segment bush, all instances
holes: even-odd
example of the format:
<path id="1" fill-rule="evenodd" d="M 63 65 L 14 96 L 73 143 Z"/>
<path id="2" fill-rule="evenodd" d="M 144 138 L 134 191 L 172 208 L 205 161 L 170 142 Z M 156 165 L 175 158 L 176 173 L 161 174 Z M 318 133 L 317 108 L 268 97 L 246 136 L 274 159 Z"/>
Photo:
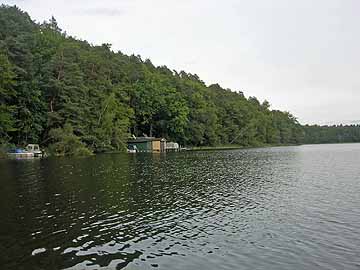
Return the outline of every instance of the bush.
<path id="1" fill-rule="evenodd" d="M 7 157 L 6 151 L 1 147 L 0 148 L 0 159 L 3 159 Z"/>
<path id="2" fill-rule="evenodd" d="M 88 156 L 93 154 L 85 145 L 85 144 L 81 142 L 80 138 L 73 133 L 73 129 L 71 125 L 67 123 L 63 128 L 52 129 L 49 134 L 52 139 L 53 139 L 54 143 L 49 146 L 48 150 L 50 155 L 63 156 Z"/>
<path id="3" fill-rule="evenodd" d="M 5 142 L 0 143 L 0 159 L 8 158 L 7 153 L 10 149 L 15 148 L 15 145 Z"/>

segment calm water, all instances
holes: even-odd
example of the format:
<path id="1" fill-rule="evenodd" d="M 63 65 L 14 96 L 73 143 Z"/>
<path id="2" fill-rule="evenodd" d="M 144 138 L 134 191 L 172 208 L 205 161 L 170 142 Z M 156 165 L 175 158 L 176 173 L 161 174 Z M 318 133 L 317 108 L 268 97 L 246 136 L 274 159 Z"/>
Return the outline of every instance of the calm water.
<path id="1" fill-rule="evenodd" d="M 326 145 L 226 151 L 190 152 L 165 154 L 107 155 L 78 159 L 11 160 L 0 162 L 0 269 L 182 269 L 360 269 L 360 144 Z"/>

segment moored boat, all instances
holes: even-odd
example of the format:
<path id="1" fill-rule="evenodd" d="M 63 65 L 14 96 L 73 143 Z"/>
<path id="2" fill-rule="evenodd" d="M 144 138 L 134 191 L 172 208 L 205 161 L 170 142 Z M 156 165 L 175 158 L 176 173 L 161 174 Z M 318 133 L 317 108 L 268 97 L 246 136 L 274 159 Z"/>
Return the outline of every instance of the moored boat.
<path id="1" fill-rule="evenodd" d="M 43 157 L 43 153 L 40 148 L 38 144 L 28 144 L 26 147 L 26 151 L 30 153 L 33 153 L 34 157 Z"/>
<path id="2" fill-rule="evenodd" d="M 19 148 L 12 149 L 7 153 L 10 158 L 26 158 L 43 157 L 44 155 L 44 154 L 41 150 L 38 144 L 28 144 L 25 149 Z"/>
<path id="3" fill-rule="evenodd" d="M 32 158 L 34 157 L 34 153 L 29 152 L 24 150 L 24 149 L 17 148 L 7 153 L 9 157 L 14 158 Z"/>

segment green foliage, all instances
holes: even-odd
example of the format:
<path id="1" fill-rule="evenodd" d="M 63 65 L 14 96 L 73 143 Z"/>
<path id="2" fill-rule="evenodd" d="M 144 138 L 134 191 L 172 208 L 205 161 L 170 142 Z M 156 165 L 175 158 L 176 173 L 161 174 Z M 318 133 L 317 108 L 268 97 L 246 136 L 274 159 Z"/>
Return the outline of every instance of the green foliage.
<path id="1" fill-rule="evenodd" d="M 344 125 L 325 126 L 311 125 L 313 126 L 306 125 L 304 128 L 305 136 L 303 142 L 308 144 L 331 143 L 347 143 L 360 142 L 360 125 L 354 125 L 342 126 Z"/>
<path id="2" fill-rule="evenodd" d="M 59 156 L 87 156 L 93 153 L 81 142 L 79 137 L 74 134 L 71 124 L 67 123 L 63 128 L 58 128 L 50 130 L 49 135 L 53 142 L 54 143 L 49 146 L 49 150 L 51 154 Z"/>
<path id="3" fill-rule="evenodd" d="M 15 74 L 13 70 L 13 67 L 5 54 L 0 52 L 0 144 L 6 142 L 11 138 L 10 133 L 16 130 L 15 127 L 16 122 L 15 115 L 16 106 L 12 105 L 16 96 L 16 92 L 14 91 L 15 81 Z"/>
<path id="4" fill-rule="evenodd" d="M 0 159 L 3 159 L 7 157 L 6 150 L 7 152 L 7 149 L 1 145 L 0 146 Z"/>
<path id="5" fill-rule="evenodd" d="M 5 142 L 4 141 L 0 143 L 0 159 L 6 158 L 8 157 L 7 153 L 10 152 L 8 151 L 15 148 L 15 145 L 7 142 Z"/>
<path id="6" fill-rule="evenodd" d="M 28 14 L 15 7 L 1 5 L 0 13 L 0 142 L 9 141 L 16 144 L 39 143 L 50 148 L 56 155 L 69 155 L 88 154 L 90 149 L 95 152 L 126 149 L 126 140 L 131 133 L 139 137 L 144 134 L 176 141 L 183 145 L 196 146 L 236 145 L 241 146 L 256 146 L 268 144 L 293 144 L 311 141 L 308 128 L 304 130 L 290 113 L 270 110 L 270 105 L 267 101 L 259 102 L 255 97 L 245 98 L 242 92 L 233 92 L 216 84 L 208 86 L 195 74 L 172 71 L 165 66 L 155 67 L 148 59 L 143 61 L 140 56 L 129 56 L 111 50 L 111 44 L 95 46 L 69 36 L 62 31 L 53 17 L 47 22 L 39 24 L 32 21 Z"/>
<path id="7" fill-rule="evenodd" d="M 94 131 L 95 136 L 96 140 L 94 145 L 95 149 L 104 151 L 109 150 L 113 150 L 126 149 L 126 144 L 124 143 L 129 136 L 127 130 L 129 125 L 129 121 L 128 117 L 127 117 L 129 113 L 128 109 L 121 105 L 119 101 L 116 97 L 115 93 L 111 93 L 102 103 L 99 112 L 99 116 L 97 126 Z"/>

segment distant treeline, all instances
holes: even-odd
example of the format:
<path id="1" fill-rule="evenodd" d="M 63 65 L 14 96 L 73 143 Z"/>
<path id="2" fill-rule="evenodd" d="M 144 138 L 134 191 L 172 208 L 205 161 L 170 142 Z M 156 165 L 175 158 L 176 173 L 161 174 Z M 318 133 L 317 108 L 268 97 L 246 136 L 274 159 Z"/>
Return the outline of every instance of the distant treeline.
<path id="1" fill-rule="evenodd" d="M 314 128 L 310 127 L 303 128 L 290 113 L 271 109 L 267 100 L 261 103 L 254 97 L 246 98 L 242 92 L 224 89 L 217 84 L 208 86 L 195 74 L 171 70 L 165 66 L 156 67 L 148 60 L 142 60 L 140 56 L 127 56 L 120 52 L 113 52 L 109 44 L 94 46 L 85 41 L 73 38 L 60 29 L 55 19 L 51 18 L 48 22 L 36 23 L 24 12 L 15 6 L 1 5 L 0 10 L 0 144 L 24 145 L 28 143 L 39 143 L 57 154 L 73 155 L 112 150 L 126 150 L 126 139 L 131 135 L 163 137 L 187 146 L 208 146 L 234 144 L 245 146 L 296 144 L 319 141 Z"/>
<path id="2" fill-rule="evenodd" d="M 304 137 L 303 143 L 309 144 L 332 143 L 345 143 L 360 142 L 360 125 L 347 125 L 321 126 L 315 125 L 311 126 L 307 125 L 303 127 L 305 136 Z"/>

